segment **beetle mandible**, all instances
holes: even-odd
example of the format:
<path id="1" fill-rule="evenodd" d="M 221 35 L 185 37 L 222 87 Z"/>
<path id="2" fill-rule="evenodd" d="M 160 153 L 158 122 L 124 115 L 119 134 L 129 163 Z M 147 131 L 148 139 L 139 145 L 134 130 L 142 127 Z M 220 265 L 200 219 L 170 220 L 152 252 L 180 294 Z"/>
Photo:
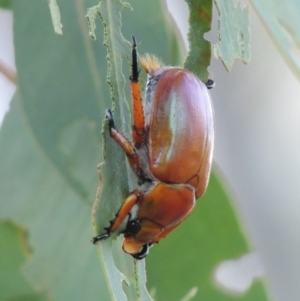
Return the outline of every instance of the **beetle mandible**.
<path id="1" fill-rule="evenodd" d="M 210 174 L 214 141 L 214 121 L 211 100 L 208 90 L 214 86 L 214 82 L 210 80 L 205 84 L 189 71 L 178 67 L 163 66 L 155 56 L 147 55 L 141 58 L 141 65 L 148 74 L 144 103 L 142 99 L 139 84 L 139 72 L 137 59 L 136 40 L 132 34 L 132 60 L 130 81 L 131 85 L 133 115 L 132 142 L 127 139 L 116 128 L 111 110 L 106 111 L 110 135 L 124 151 L 131 167 L 138 178 L 138 187 L 128 195 L 109 227 L 105 228 L 105 232 L 93 238 L 93 244 L 107 238 L 120 227 L 123 221 L 128 217 L 125 229 L 121 232 L 124 234 L 123 250 L 137 259 L 142 259 L 148 255 L 150 245 L 158 242 L 178 226 L 191 212 L 195 205 L 196 199 L 202 196 L 206 189 Z"/>

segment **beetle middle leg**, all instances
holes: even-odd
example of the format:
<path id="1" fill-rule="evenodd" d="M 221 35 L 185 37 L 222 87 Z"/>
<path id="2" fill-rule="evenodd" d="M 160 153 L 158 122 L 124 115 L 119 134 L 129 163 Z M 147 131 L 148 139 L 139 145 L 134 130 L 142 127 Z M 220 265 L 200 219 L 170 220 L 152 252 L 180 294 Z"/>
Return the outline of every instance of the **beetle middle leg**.
<path id="1" fill-rule="evenodd" d="M 126 216 L 130 215 L 130 212 L 133 207 L 139 200 L 139 191 L 135 190 L 129 194 L 124 202 L 116 215 L 115 219 L 111 221 L 111 223 L 109 227 L 105 228 L 106 232 L 94 237 L 92 240 L 93 244 L 101 240 L 108 238 L 111 234 L 112 233 L 118 229 L 126 217 Z"/>

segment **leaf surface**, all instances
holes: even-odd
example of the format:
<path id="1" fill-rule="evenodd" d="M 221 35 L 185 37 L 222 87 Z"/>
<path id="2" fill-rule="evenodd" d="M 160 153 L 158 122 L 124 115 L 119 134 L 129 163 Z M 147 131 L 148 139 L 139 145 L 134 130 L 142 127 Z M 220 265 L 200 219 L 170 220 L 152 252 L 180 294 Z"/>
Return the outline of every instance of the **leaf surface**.
<path id="1" fill-rule="evenodd" d="M 235 60 L 240 60 L 246 63 L 250 62 L 250 40 L 249 17 L 249 13 L 248 8 L 244 1 L 240 0 L 236 1 L 226 1 L 214 0 L 219 14 L 219 40 L 213 47 L 214 54 L 216 58 L 220 57 L 222 60 L 227 70 L 230 71 L 233 65 Z"/>

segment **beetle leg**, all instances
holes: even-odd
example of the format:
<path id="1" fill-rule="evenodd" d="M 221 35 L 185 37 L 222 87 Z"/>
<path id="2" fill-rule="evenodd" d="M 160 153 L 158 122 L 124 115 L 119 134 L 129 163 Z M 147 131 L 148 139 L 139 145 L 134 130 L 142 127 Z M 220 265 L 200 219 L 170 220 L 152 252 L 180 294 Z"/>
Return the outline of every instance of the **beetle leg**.
<path id="1" fill-rule="evenodd" d="M 94 237 L 92 240 L 93 244 L 94 244 L 99 241 L 108 238 L 111 234 L 113 232 L 118 229 L 128 214 L 130 216 L 130 212 L 133 207 L 139 200 L 139 195 L 140 195 L 139 191 L 135 190 L 135 191 L 131 192 L 128 196 L 124 202 L 116 215 L 115 219 L 112 221 L 109 227 L 105 228 L 106 232 Z"/>
<path id="2" fill-rule="evenodd" d="M 124 137 L 120 132 L 119 133 L 115 127 L 115 126 L 112 113 L 110 109 L 106 110 L 106 118 L 108 119 L 109 131 L 111 137 L 115 140 L 117 144 L 119 144 L 124 151 L 128 159 L 130 165 L 134 172 L 138 175 L 139 167 L 139 159 L 133 146 L 126 137 Z"/>
<path id="3" fill-rule="evenodd" d="M 143 142 L 144 136 L 144 125 L 145 121 L 143 107 L 142 100 L 139 83 L 139 74 L 140 70 L 138 68 L 137 55 L 135 35 L 132 35 L 132 64 L 130 80 L 131 82 L 132 104 L 133 108 L 133 130 L 132 128 L 133 135 L 133 139 L 135 147 L 139 148 Z"/>

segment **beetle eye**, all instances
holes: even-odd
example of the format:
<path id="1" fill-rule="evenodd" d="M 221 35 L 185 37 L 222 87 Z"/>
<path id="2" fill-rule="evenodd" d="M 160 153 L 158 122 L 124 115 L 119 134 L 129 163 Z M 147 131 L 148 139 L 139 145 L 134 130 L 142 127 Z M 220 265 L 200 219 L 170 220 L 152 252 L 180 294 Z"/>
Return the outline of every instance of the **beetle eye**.
<path id="1" fill-rule="evenodd" d="M 126 230 L 125 228 L 125 233 L 128 235 L 134 236 L 136 234 L 140 231 L 141 227 L 139 223 L 139 221 L 135 220 L 129 220 L 127 223 Z"/>

